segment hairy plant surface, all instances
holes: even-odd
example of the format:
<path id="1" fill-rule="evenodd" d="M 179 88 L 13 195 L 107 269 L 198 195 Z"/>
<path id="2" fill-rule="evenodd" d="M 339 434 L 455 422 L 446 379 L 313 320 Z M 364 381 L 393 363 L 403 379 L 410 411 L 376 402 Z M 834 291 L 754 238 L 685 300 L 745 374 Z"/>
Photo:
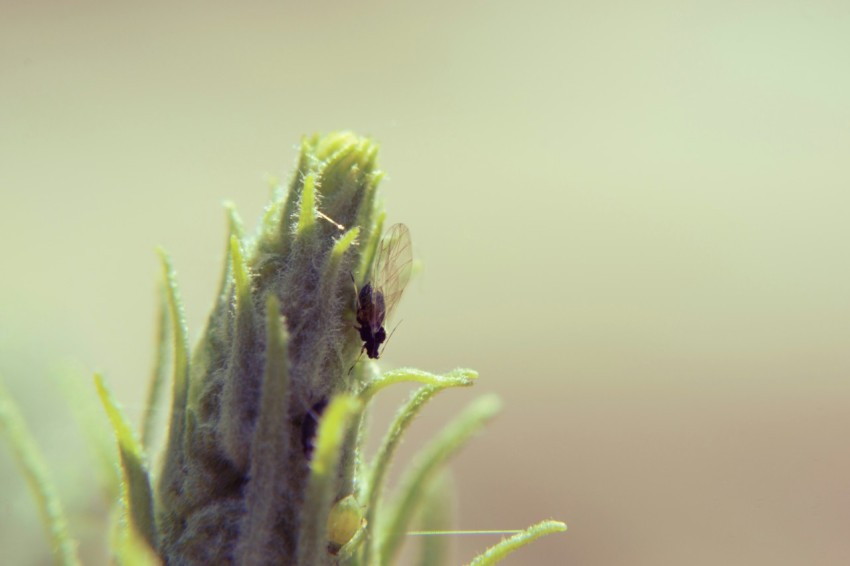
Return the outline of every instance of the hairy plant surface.
<path id="1" fill-rule="evenodd" d="M 364 343 L 357 331 L 357 292 L 372 280 L 385 218 L 375 195 L 382 174 L 376 167 L 377 145 L 347 132 L 304 139 L 293 180 L 286 189 L 278 187 L 256 234 L 247 237 L 233 208 L 228 206 L 230 231 L 219 293 L 200 340 L 191 353 L 174 271 L 166 254 L 162 253 L 164 278 L 159 349 L 140 441 L 99 375 L 94 381 L 117 440 L 122 481 L 118 501 L 122 512 L 113 537 L 113 553 L 120 563 L 215 564 L 386 565 L 396 558 L 408 529 L 417 516 L 432 530 L 445 527 L 444 463 L 499 410 L 498 399 L 483 396 L 451 423 L 416 457 L 393 496 L 384 501 L 384 482 L 395 450 L 411 421 L 435 394 L 446 388 L 471 385 L 478 374 L 461 368 L 440 376 L 411 368 L 376 374 L 374 362 L 359 356 Z M 9 435 L 42 505 L 59 560 L 70 565 L 77 560 L 59 504 L 21 432 Z M 406 381 L 422 384 L 401 408 L 372 461 L 364 463 L 365 411 L 373 396 L 387 386 Z M 169 355 L 173 361 L 172 404 L 163 467 L 155 479 L 147 464 L 153 409 L 162 393 Z M 475 564 L 490 564 L 535 537 L 566 528 L 549 520 L 498 544 L 476 559 Z M 440 564 L 446 552 L 437 538 L 422 546 L 422 564 Z M 9 401 L 0 394 L 0 424 L 20 428 Z"/>

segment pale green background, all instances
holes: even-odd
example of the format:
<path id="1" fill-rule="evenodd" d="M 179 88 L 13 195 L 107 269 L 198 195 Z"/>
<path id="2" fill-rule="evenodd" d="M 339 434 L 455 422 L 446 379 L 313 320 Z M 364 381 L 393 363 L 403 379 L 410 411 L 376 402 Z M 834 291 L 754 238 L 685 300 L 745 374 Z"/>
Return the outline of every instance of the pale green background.
<path id="1" fill-rule="evenodd" d="M 301 134 L 348 128 L 380 141 L 388 219 L 408 223 L 425 270 L 406 293 L 385 362 L 440 371 L 461 365 L 481 371 L 475 392 L 446 392 L 430 406 L 405 447 L 407 455 L 476 393 L 497 392 L 507 401 L 504 413 L 455 461 L 460 529 L 516 529 L 546 517 L 565 520 L 571 529 L 522 551 L 506 564 L 647 565 L 850 563 L 850 457 L 847 446 L 850 423 L 850 271 L 848 267 L 850 152 L 850 6 L 841 2 L 275 2 L 215 3 L 7 2 L 0 3 L 0 184 L 2 255 L 0 285 L 0 369 L 46 448 L 91 563 L 105 562 L 96 537 L 105 506 L 92 495 L 91 459 L 56 387 L 55 375 L 72 369 L 88 389 L 90 369 L 103 369 L 132 416 L 139 414 L 151 359 L 158 244 L 173 253 L 194 337 L 212 300 L 225 240 L 224 199 L 234 200 L 251 226 L 266 202 L 268 177 L 289 175 Z M 45 538 L 35 525 L 34 507 L 4 447 L 0 451 L 0 563 L 44 563 Z M 458 563 L 495 540 L 467 537 L 455 540 Z M 380 406 L 385 414 L 404 391 Z"/>

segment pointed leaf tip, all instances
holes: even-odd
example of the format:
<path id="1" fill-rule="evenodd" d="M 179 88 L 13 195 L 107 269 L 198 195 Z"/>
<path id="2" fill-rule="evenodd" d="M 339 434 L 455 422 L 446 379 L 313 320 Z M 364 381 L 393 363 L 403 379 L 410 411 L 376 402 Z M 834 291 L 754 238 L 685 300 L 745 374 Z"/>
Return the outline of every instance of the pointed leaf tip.
<path id="1" fill-rule="evenodd" d="M 140 534 L 151 548 L 156 548 L 158 544 L 154 516 L 152 491 L 144 451 L 129 421 L 107 387 L 101 374 L 95 374 L 94 379 L 97 391 L 113 429 L 118 446 L 122 473 L 124 480 L 121 484 L 121 500 L 130 522 L 125 527 Z M 132 537 L 131 533 L 124 532 L 124 536 Z"/>
<path id="2" fill-rule="evenodd" d="M 548 520 L 538 523 L 519 533 L 492 546 L 471 561 L 467 566 L 490 566 L 500 561 L 509 554 L 519 549 L 540 537 L 550 534 L 566 531 L 567 527 L 565 523 L 557 521 Z"/>
<path id="3" fill-rule="evenodd" d="M 315 202 L 316 178 L 315 174 L 310 174 L 305 177 L 301 196 L 298 225 L 298 233 L 302 233 L 313 225 L 316 217 L 315 210 Z"/>

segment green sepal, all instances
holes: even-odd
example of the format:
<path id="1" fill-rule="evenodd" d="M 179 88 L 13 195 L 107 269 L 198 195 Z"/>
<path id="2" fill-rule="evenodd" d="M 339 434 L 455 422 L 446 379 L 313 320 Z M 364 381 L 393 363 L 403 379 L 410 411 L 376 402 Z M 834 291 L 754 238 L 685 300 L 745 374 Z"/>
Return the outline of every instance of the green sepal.
<path id="1" fill-rule="evenodd" d="M 411 520 L 418 508 L 424 493 L 422 488 L 447 460 L 452 456 L 500 410 L 501 402 L 493 394 L 478 399 L 469 406 L 418 454 L 400 482 L 400 489 L 386 520 L 381 522 L 379 532 L 386 537 L 378 542 L 380 552 L 377 557 L 378 563 L 384 565 L 390 564 L 400 546 Z"/>
<path id="2" fill-rule="evenodd" d="M 259 412 L 251 440 L 249 478 L 245 493 L 245 503 L 248 510 L 242 520 L 235 556 L 238 564 L 260 564 L 269 562 L 277 536 L 276 519 L 281 510 L 292 512 L 287 506 L 288 498 L 284 490 L 285 484 L 280 481 L 280 474 L 291 449 L 288 431 L 280 424 L 289 413 L 289 372 L 287 352 L 289 338 L 280 313 L 280 305 L 276 296 L 269 294 L 266 301 L 266 349 Z"/>
<path id="3" fill-rule="evenodd" d="M 220 431 L 222 447 L 225 452 L 240 470 L 246 470 L 249 464 L 249 443 L 248 432 L 253 426 L 252 421 L 255 417 L 257 389 L 261 387 L 257 357 L 257 352 L 260 339 L 257 323 L 250 279 L 248 270 L 239 241 L 234 234 L 230 241 L 230 253 L 235 291 L 235 317 L 230 347 L 229 374 L 224 384 L 221 399 L 222 424 Z"/>
<path id="4" fill-rule="evenodd" d="M 310 474 L 305 498 L 302 510 L 302 520 L 298 546 L 298 565 L 310 565 L 323 563 L 323 557 L 327 555 L 327 519 L 336 493 L 336 481 L 342 446 L 347 435 L 350 423 L 362 409 L 362 405 L 355 397 L 343 394 L 333 398 L 321 417 L 316 435 L 314 452 L 310 464 Z"/>
<path id="5" fill-rule="evenodd" d="M 441 390 L 451 387 L 470 385 L 473 381 L 464 379 L 460 376 L 449 378 L 445 376 L 436 376 L 415 370 L 408 370 L 394 374 L 398 377 L 414 375 L 421 377 L 428 376 L 433 379 L 432 384 L 426 385 L 414 391 L 409 400 L 399 411 L 387 431 L 381 445 L 372 462 L 365 488 L 366 518 L 367 524 L 378 526 L 378 513 L 381 508 L 381 495 L 392 458 L 406 430 L 428 401 Z M 377 553 L 378 537 L 371 537 L 370 546 L 365 549 L 366 564 L 373 552 Z M 382 380 L 382 383 L 395 383 L 394 379 Z M 462 371 L 474 373 L 469 370 Z"/>
<path id="6" fill-rule="evenodd" d="M 94 379 L 98 394 L 111 424 L 118 446 L 122 480 L 120 494 L 121 505 L 126 514 L 127 528 L 138 533 L 152 549 L 156 549 L 158 545 L 158 537 L 154 517 L 153 499 L 147 463 L 143 448 L 126 417 L 108 389 L 101 375 L 95 374 Z"/>
<path id="7" fill-rule="evenodd" d="M 316 183 L 316 174 L 310 174 L 305 177 L 301 194 L 301 198 L 299 210 L 299 218 L 297 228 L 297 233 L 302 234 L 307 230 L 314 225 L 316 217 L 315 203 Z"/>
<path id="8" fill-rule="evenodd" d="M 369 381 L 359 393 L 359 397 L 366 403 L 378 392 L 388 386 L 399 383 L 410 382 L 416 382 L 424 384 L 437 386 L 441 388 L 471 386 L 478 377 L 478 373 L 472 369 L 459 368 L 442 375 L 435 374 L 414 368 L 401 368 L 388 371 Z"/>
<path id="9" fill-rule="evenodd" d="M 538 523 L 519 533 L 492 546 L 471 561 L 467 566 L 489 566 L 497 563 L 511 553 L 528 544 L 538 538 L 549 534 L 566 531 L 568 527 L 562 522 L 549 520 Z"/>
<path id="10" fill-rule="evenodd" d="M 356 281 L 359 286 L 364 285 L 371 276 L 372 266 L 383 231 L 383 226 L 385 222 L 386 213 L 382 211 L 377 216 L 374 228 L 370 233 L 370 237 L 364 244 L 364 249 L 361 255 L 361 261 L 358 272 L 359 279 Z"/>
<path id="11" fill-rule="evenodd" d="M 152 440 L 155 416 L 158 411 L 162 396 L 163 386 L 167 378 L 168 370 L 168 361 L 170 349 L 171 329 L 169 322 L 169 305 L 168 294 L 163 284 L 158 288 L 158 313 L 156 329 L 156 349 L 154 365 L 149 384 L 147 400 L 142 418 L 141 435 L 142 445 L 149 449 Z"/>
<path id="12" fill-rule="evenodd" d="M 173 350 L 174 366 L 171 417 L 169 432 L 168 450 L 164 470 L 166 474 L 180 467 L 184 454 L 185 426 L 189 380 L 189 355 L 188 334 L 183 307 L 176 280 L 176 276 L 169 255 L 161 248 L 159 252 L 161 258 L 173 340 Z"/>

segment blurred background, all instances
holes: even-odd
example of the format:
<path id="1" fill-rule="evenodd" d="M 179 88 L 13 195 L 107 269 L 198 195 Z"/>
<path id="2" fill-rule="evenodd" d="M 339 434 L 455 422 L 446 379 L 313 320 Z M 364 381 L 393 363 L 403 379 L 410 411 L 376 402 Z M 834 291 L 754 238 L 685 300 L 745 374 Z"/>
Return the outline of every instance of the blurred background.
<path id="1" fill-rule="evenodd" d="M 137 423 L 153 358 L 159 244 L 173 255 L 193 337 L 198 337 L 218 280 L 227 230 L 222 201 L 232 200 L 252 227 L 268 199 L 270 178 L 289 179 L 301 135 L 347 128 L 380 141 L 388 221 L 408 223 L 424 272 L 411 285 L 396 315 L 404 320 L 386 353 L 385 364 L 443 371 L 459 366 L 476 368 L 482 376 L 472 391 L 446 391 L 423 412 L 397 464 L 475 396 L 494 391 L 505 400 L 504 412 L 453 461 L 459 529 L 518 529 L 548 517 L 568 522 L 568 533 L 547 537 L 514 555 L 506 564 L 834 564 L 850 562 L 850 451 L 850 352 L 850 221 L 850 7 L 839 2 L 376 2 L 116 3 L 4 2 L 0 8 L 0 177 L 2 260 L 0 283 L 0 371 L 45 452 L 89 564 L 105 564 L 104 515 L 92 456 L 63 391 L 90 392 L 92 370 L 102 370 Z M 34 504 L 4 442 L 0 451 L 0 563 L 50 563 Z M 456 564 L 468 559 L 499 537 L 453 537 Z M 406 392 L 402 387 L 379 402 L 375 425 L 379 430 Z"/>

